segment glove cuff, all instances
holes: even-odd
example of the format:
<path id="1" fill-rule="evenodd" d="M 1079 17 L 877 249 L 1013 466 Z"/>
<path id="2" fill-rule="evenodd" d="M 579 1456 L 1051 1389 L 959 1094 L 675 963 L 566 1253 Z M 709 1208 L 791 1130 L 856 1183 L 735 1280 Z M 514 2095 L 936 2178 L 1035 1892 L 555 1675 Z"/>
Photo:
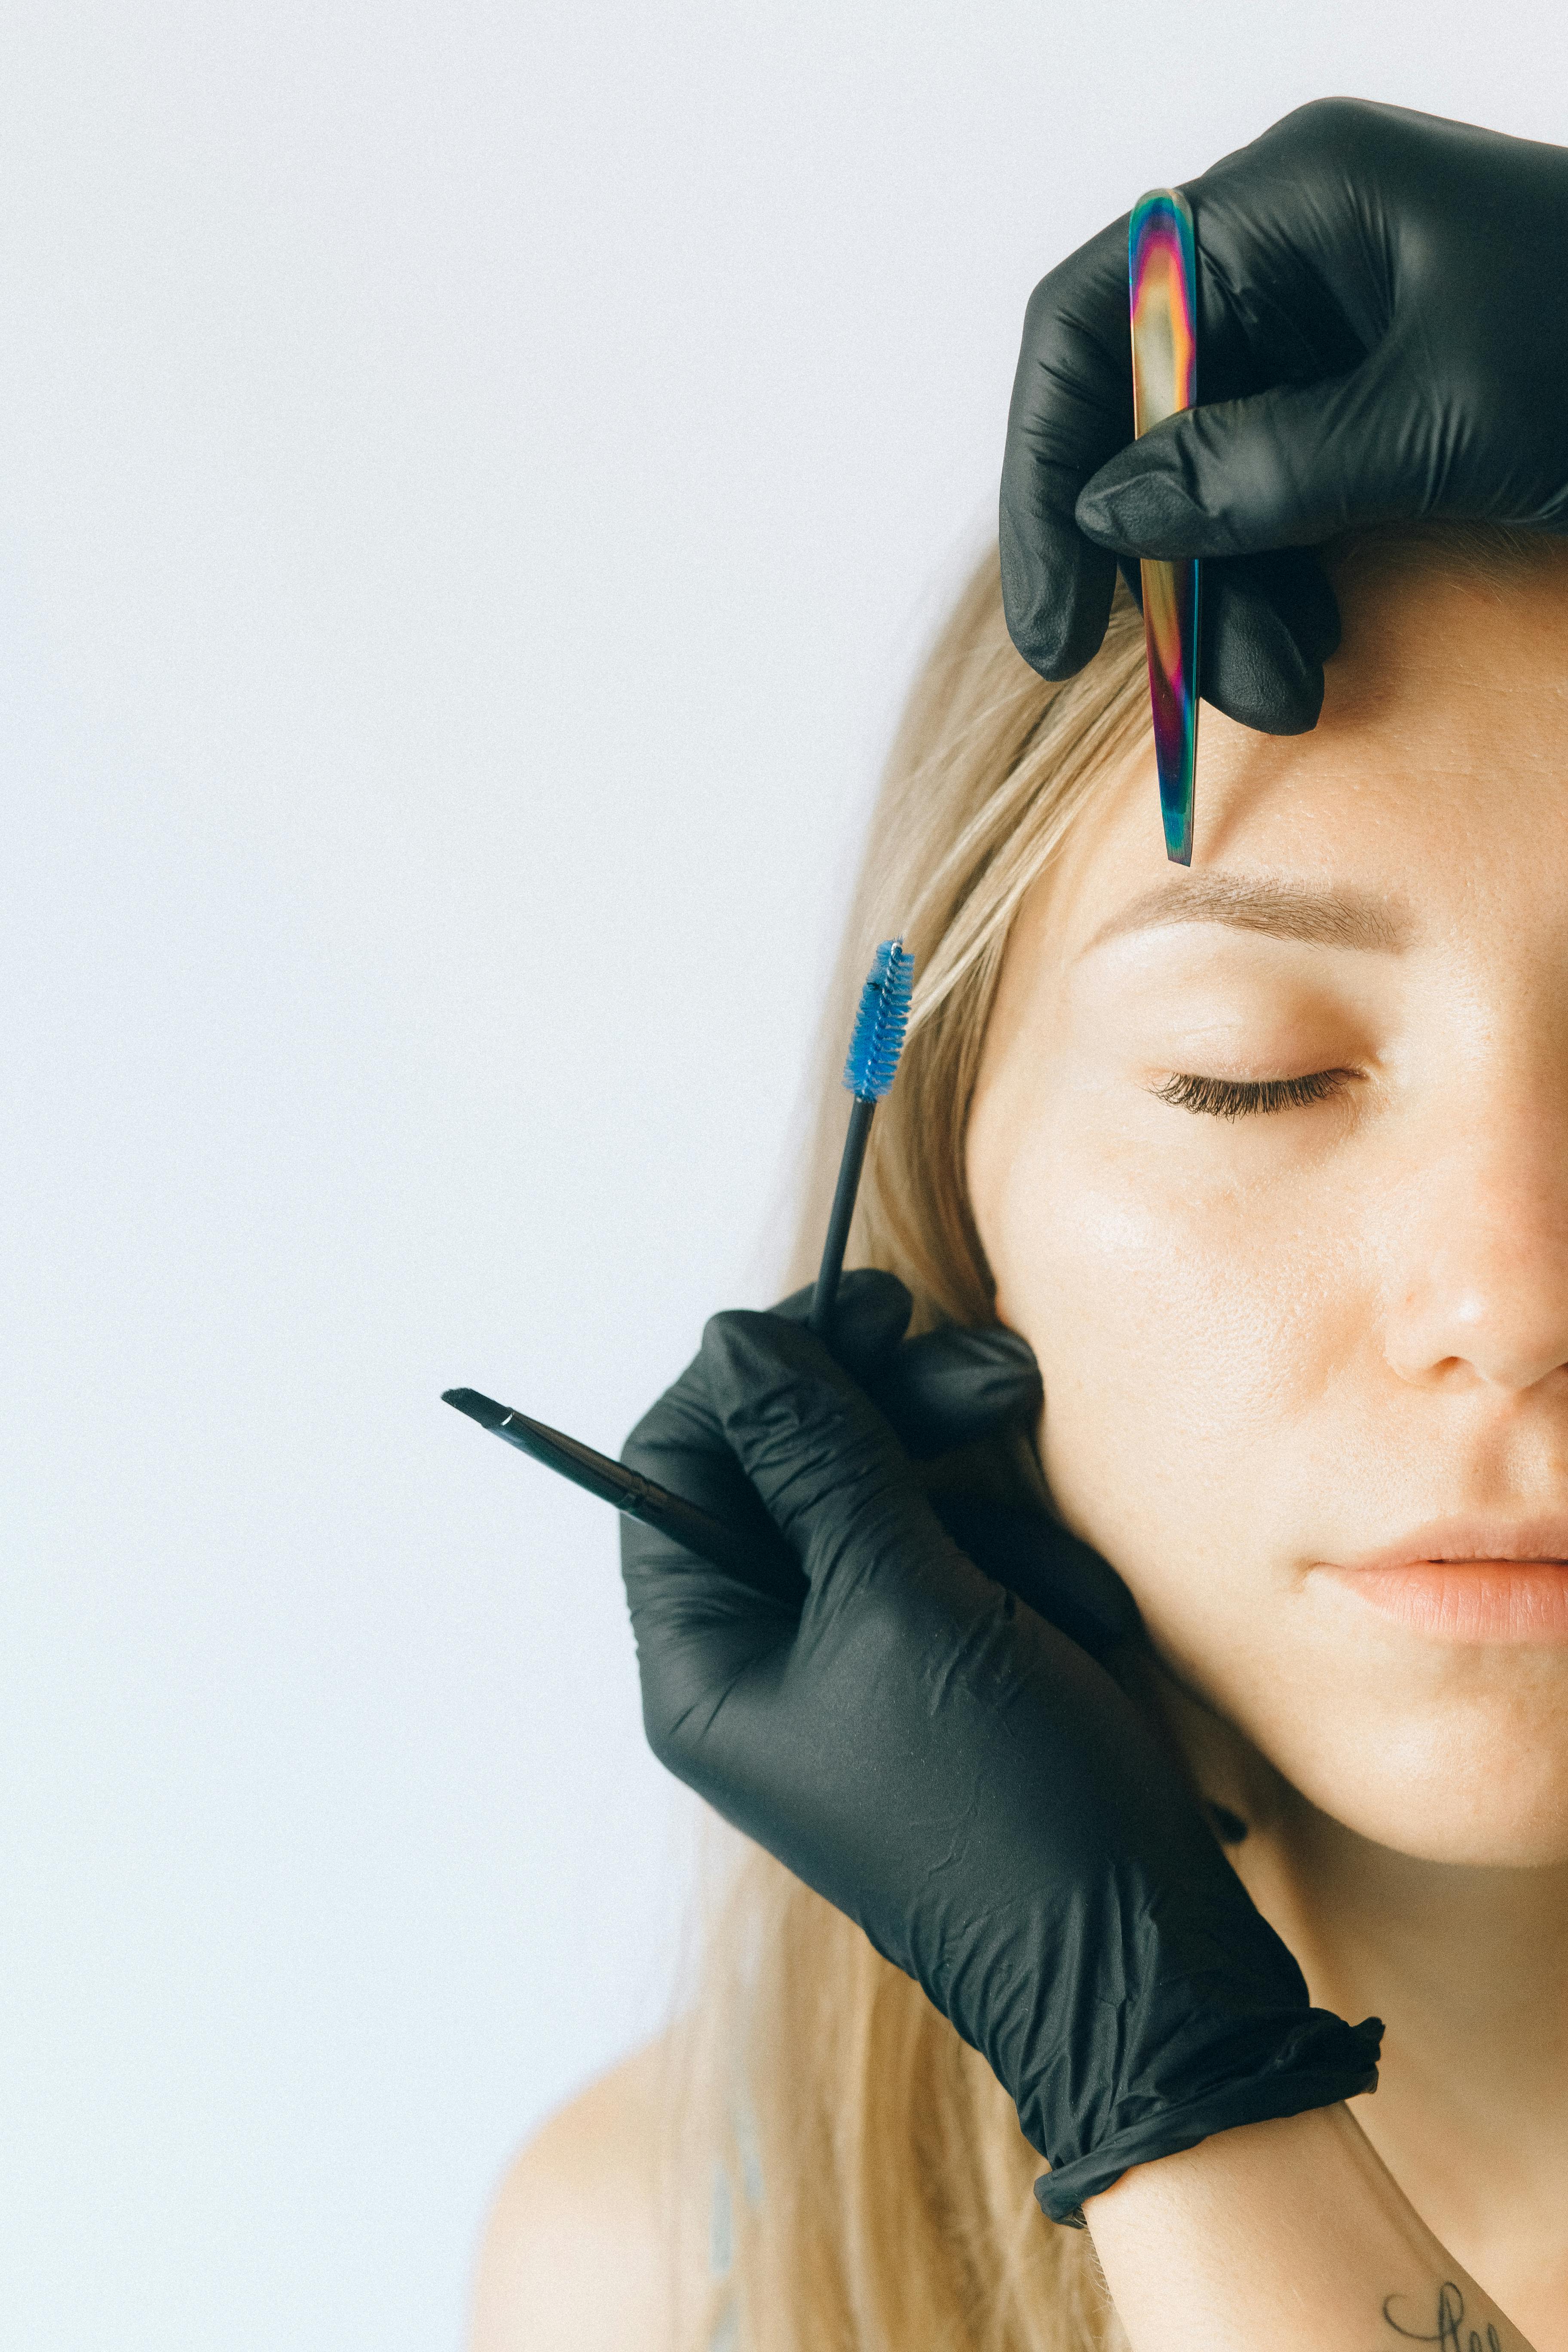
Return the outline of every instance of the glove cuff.
<path id="1" fill-rule="evenodd" d="M 1325 2011 L 1313 2011 L 1314 2031 L 1263 2073 L 1131 2122 L 1089 2153 L 1064 2160 L 1035 2183 L 1036 2199 L 1048 2220 L 1072 2227 L 1084 2228 L 1083 2200 L 1107 2189 L 1130 2168 L 1188 2148 L 1216 2133 L 1252 2123 L 1292 2116 L 1375 2090 L 1384 2021 L 1373 2017 L 1354 2027 Z"/>

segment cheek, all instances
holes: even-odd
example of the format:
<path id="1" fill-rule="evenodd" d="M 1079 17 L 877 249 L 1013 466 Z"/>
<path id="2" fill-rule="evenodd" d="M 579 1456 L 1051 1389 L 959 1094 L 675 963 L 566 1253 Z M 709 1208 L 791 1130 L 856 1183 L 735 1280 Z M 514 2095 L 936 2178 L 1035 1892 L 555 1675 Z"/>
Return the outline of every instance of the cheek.
<path id="1" fill-rule="evenodd" d="M 1160 1156 L 1121 1139 L 1102 1140 L 1073 1118 L 1042 1119 L 1026 1134 L 997 1200 L 990 1244 L 1004 1312 L 1032 1341 L 1046 1382 L 1045 1461 L 1060 1508 L 1089 1540 L 1132 1563 L 1159 1561 L 1173 1579 L 1223 1559 L 1231 1574 L 1289 1534 L 1290 1501 L 1310 1475 L 1357 1368 L 1376 1355 L 1369 1291 L 1353 1248 L 1324 1245 L 1323 1234 L 1346 1231 L 1344 1216 L 1326 1216 L 1305 1181 L 1217 1179 L 1198 1152 Z M 1278 1515 L 1273 1529 L 1258 1522 L 1259 1483 L 1266 1480 Z"/>

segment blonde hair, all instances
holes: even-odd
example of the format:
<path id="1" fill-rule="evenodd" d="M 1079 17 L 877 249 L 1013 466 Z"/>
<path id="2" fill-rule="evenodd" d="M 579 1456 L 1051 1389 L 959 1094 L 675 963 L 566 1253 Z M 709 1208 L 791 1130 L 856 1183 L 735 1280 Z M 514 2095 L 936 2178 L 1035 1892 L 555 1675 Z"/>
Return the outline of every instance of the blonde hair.
<path id="1" fill-rule="evenodd" d="M 858 1930 L 762 1852 L 748 1847 L 709 1932 L 704 1989 L 679 2042 L 683 2123 L 677 2160 L 689 2177 L 717 2162 L 726 2240 L 710 2306 L 691 2315 L 690 2352 L 710 2344 L 754 2352 L 1101 2352 L 1124 2342 L 1085 2233 L 1048 2227 L 1031 2196 L 1041 2166 L 994 2076 L 909 1978 L 878 1957 Z M 1048 684 L 1026 667 L 1007 639 L 994 550 L 970 580 L 916 683 L 884 777 L 823 1032 L 821 1092 L 789 1288 L 811 1278 L 843 1133 L 837 1065 L 874 941 L 901 929 L 917 961 L 916 1000 L 899 1082 L 873 1128 L 851 1257 L 897 1273 L 914 1293 L 918 1322 L 992 1320 L 994 1290 L 964 1185 L 964 1129 L 1013 918 L 1110 770 L 1149 742 L 1142 619 L 1119 587 L 1102 650 L 1072 681 Z M 1438 560 L 1498 590 L 1526 562 L 1552 559 L 1541 539 L 1476 527 L 1364 539 L 1334 552 L 1339 578 Z M 1031 1448 L 963 1462 L 963 1476 L 1005 1489 L 1040 1480 Z"/>
<path id="2" fill-rule="evenodd" d="M 1087 2237 L 1044 2224 L 1031 2192 L 1041 2166 L 992 2073 L 907 1977 L 878 1957 L 861 1933 L 762 1852 L 748 1849 L 709 1936 L 706 1981 L 683 2054 L 688 2168 L 717 2156 L 729 2243 L 714 2308 L 693 2313 L 692 2352 L 711 2339 L 755 2352 L 1077 2352 L 1115 2340 Z M 1012 919 L 1107 767 L 1144 740 L 1147 726 L 1142 622 L 1120 591 L 1102 653 L 1074 680 L 1055 686 L 1036 676 L 1011 647 L 993 551 L 968 583 L 916 683 L 888 766 L 824 1028 L 824 1083 L 792 1277 L 808 1280 L 843 1131 L 837 1065 L 875 940 L 901 929 L 917 961 L 917 994 L 898 1084 L 872 1130 L 851 1257 L 894 1270 L 914 1292 L 919 1320 L 989 1321 L 994 1290 L 963 1182 L 963 1131 Z M 999 1483 L 1028 1474 L 1016 1461 L 987 1465 Z"/>

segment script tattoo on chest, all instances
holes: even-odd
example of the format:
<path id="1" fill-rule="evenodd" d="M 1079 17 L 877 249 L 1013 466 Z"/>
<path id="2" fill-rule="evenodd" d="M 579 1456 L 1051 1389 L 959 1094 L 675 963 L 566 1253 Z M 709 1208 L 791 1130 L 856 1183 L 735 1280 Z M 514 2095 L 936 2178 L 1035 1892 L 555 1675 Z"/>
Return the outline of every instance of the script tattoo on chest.
<path id="1" fill-rule="evenodd" d="M 1383 2318 L 1394 2334 L 1405 2341 L 1437 2347 L 1439 2352 L 1506 2352 L 1495 2326 L 1488 2321 L 1483 2335 L 1478 2327 L 1465 2327 L 1465 2304 L 1462 2293 L 1455 2283 L 1446 2281 L 1438 2288 L 1436 2311 L 1436 2325 L 1434 2330 L 1406 2326 L 1394 2316 L 1393 2305 L 1412 2301 L 1408 2296 L 1388 2295 L 1383 2304 Z"/>

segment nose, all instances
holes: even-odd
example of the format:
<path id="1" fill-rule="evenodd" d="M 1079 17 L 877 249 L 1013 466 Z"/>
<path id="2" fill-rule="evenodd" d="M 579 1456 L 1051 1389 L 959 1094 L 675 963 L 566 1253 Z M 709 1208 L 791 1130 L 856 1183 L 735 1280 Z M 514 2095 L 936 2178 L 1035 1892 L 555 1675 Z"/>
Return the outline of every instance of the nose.
<path id="1" fill-rule="evenodd" d="M 1513 1392 L 1531 1389 L 1568 1367 L 1568 1098 L 1542 1100 L 1537 1072 L 1533 1087 L 1526 1082 L 1481 1106 L 1467 1105 L 1466 1135 L 1435 1150 L 1405 1196 L 1384 1347 L 1390 1365 L 1402 1379 L 1420 1386 L 1470 1382 Z"/>

